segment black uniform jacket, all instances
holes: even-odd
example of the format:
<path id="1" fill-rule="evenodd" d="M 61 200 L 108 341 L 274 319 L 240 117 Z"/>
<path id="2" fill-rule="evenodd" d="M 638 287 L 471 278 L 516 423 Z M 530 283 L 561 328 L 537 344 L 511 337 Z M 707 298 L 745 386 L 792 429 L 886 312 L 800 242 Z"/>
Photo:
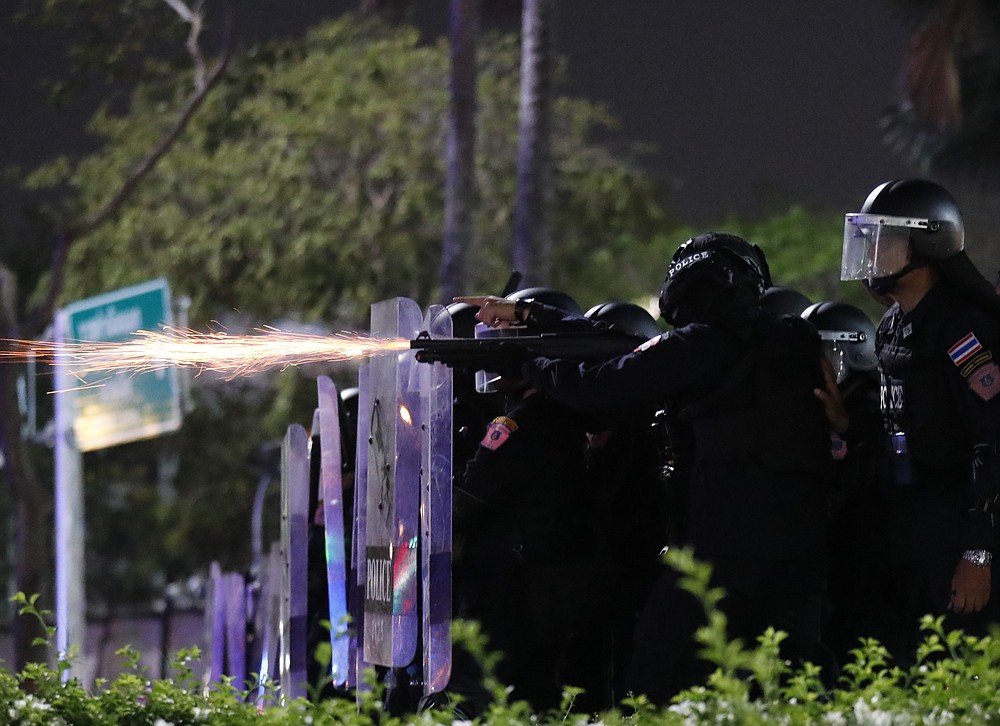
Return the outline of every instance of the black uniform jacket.
<path id="1" fill-rule="evenodd" d="M 829 428 L 814 390 L 822 382 L 819 336 L 808 322 L 788 316 L 779 319 L 767 317 L 741 332 L 697 323 L 673 330 L 643 344 L 630 354 L 596 365 L 537 358 L 525 366 L 525 374 L 532 385 L 565 404 L 582 411 L 658 407 L 669 401 L 690 422 L 694 443 L 690 499 L 689 539 L 699 555 L 819 562 L 824 556 L 826 501 L 829 491 L 830 443 Z"/>
<path id="2" fill-rule="evenodd" d="M 960 556 L 964 549 L 987 549 L 997 553 L 996 534 L 988 515 L 981 511 L 983 503 L 995 500 L 1000 489 L 1000 469 L 996 452 L 1000 434 L 1000 370 L 995 356 L 998 352 L 998 321 L 943 282 L 937 283 L 908 314 L 895 305 L 886 312 L 877 332 L 877 350 L 882 371 L 881 404 L 887 432 L 886 452 L 893 502 L 892 528 L 903 555 L 921 556 L 934 554 Z"/>
<path id="3" fill-rule="evenodd" d="M 462 546 L 477 568 L 489 568 L 513 558 L 531 565 L 561 562 L 578 556 L 591 539 L 588 498 L 583 490 L 586 432 L 579 415 L 545 396 L 537 394 L 516 403 L 489 424 L 476 453 L 468 463 L 464 477 L 455 493 L 456 530 Z"/>

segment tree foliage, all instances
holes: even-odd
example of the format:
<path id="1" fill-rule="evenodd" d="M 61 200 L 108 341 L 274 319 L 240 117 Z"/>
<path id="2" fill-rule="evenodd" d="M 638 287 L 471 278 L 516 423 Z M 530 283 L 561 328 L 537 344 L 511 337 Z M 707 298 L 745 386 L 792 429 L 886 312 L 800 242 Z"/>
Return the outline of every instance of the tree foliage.
<path id="1" fill-rule="evenodd" d="M 232 308 L 261 321 L 295 313 L 306 319 L 358 325 L 372 301 L 402 294 L 425 304 L 435 302 L 443 204 L 445 116 L 447 107 L 447 46 L 420 45 L 416 31 L 345 19 L 317 26 L 304 41 L 279 44 L 242 58 L 186 134 L 118 216 L 72 250 L 66 295 L 73 298 L 166 274 L 177 292 L 192 297 L 194 318 L 203 321 Z M 640 246 L 662 218 L 655 184 L 632 168 L 628 160 L 588 142 L 588 133 L 611 122 L 605 110 L 581 100 L 561 99 L 555 147 L 561 172 L 556 184 L 560 263 L 553 284 L 573 283 L 572 273 L 586 256 L 628 232 Z M 467 283 L 469 292 L 495 288 L 505 279 L 510 236 L 516 139 L 517 45 L 509 38 L 492 38 L 482 54 L 477 232 L 470 258 L 476 260 Z M 33 185 L 68 181 L 84 208 L 98 204 L 105 189 L 135 163 L 136 150 L 148 147 L 161 130 L 166 100 L 139 89 L 125 117 L 104 108 L 92 121 L 91 130 L 107 140 L 103 150 L 70 167 L 58 162 L 32 176 Z M 610 295 L 616 281 L 605 280 L 604 288 Z"/>
<path id="2" fill-rule="evenodd" d="M 64 33 L 68 39 L 66 62 L 59 77 L 48 78 L 45 82 L 51 97 L 57 103 L 71 102 L 96 84 L 106 90 L 131 88 L 135 83 L 171 75 L 190 65 L 190 59 L 185 51 L 185 26 L 177 21 L 177 13 L 163 0 L 117 0 L 110 2 L 95 0 L 17 0 L 18 15 L 22 21 Z"/>

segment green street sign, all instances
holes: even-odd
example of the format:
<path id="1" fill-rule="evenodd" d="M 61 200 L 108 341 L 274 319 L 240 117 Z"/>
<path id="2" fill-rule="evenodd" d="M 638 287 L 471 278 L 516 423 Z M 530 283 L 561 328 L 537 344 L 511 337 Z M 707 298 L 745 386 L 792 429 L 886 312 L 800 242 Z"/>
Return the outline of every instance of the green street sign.
<path id="1" fill-rule="evenodd" d="M 146 438 L 177 430 L 182 423 L 177 368 L 166 367 L 159 370 L 135 373 L 71 372 L 73 428 L 77 446 L 81 451 L 91 451 Z M 163 325 L 172 325 L 172 311 L 168 284 L 163 278 L 75 302 L 60 311 L 64 317 L 64 342 L 123 342 L 134 338 L 133 334 L 138 330 L 159 331 Z"/>

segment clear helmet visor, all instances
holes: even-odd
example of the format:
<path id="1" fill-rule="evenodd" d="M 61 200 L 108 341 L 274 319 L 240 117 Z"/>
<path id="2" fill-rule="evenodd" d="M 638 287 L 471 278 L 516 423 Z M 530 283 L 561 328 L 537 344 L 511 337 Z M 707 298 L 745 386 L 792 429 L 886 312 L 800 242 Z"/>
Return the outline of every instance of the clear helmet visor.
<path id="1" fill-rule="evenodd" d="M 854 368 L 851 357 L 852 347 L 864 342 L 866 338 L 864 333 L 858 331 L 838 330 L 820 330 L 820 335 L 823 355 L 832 365 L 836 374 L 836 380 L 838 384 L 843 383 Z"/>
<path id="2" fill-rule="evenodd" d="M 484 370 L 478 370 L 475 374 L 475 389 L 477 393 L 485 394 L 498 392 L 496 384 L 500 377 L 495 373 Z"/>
<path id="3" fill-rule="evenodd" d="M 474 333 L 474 339 L 492 339 L 508 337 L 513 337 L 529 334 L 524 326 L 491 327 L 482 322 L 475 324 Z M 496 386 L 502 376 L 497 372 L 481 369 L 475 372 L 475 392 L 485 394 L 503 392 Z"/>
<path id="4" fill-rule="evenodd" d="M 847 363 L 847 352 L 843 343 L 836 341 L 823 340 L 822 345 L 823 356 L 832 364 L 836 375 L 836 381 L 839 385 L 844 382 L 849 374 L 849 369 Z"/>
<path id="5" fill-rule="evenodd" d="M 929 222 L 925 219 L 916 219 L 869 214 L 848 214 L 845 218 L 841 280 L 860 280 L 886 277 L 901 271 L 910 260 L 910 229 L 927 229 Z"/>

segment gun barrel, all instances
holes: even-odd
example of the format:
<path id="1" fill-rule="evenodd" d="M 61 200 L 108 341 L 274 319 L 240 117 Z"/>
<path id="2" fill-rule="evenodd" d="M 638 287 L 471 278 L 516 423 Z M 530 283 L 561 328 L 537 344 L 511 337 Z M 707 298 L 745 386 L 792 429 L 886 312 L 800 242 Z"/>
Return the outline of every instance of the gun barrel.
<path id="1" fill-rule="evenodd" d="M 441 362 L 450 365 L 458 364 L 467 365 L 475 363 L 485 364 L 492 359 L 497 359 L 516 352 L 524 354 L 524 348 L 514 348 L 511 344 L 516 342 L 512 339 L 505 340 L 497 339 L 441 339 L 420 338 L 410 341 L 410 348 L 416 351 L 416 359 L 420 362 L 434 363 Z"/>
<path id="2" fill-rule="evenodd" d="M 436 339 L 421 337 L 410 341 L 410 348 L 417 351 L 416 357 L 419 362 L 442 362 L 449 366 L 482 367 L 488 368 L 490 361 L 498 361 L 515 357 L 522 359 L 532 357 L 563 358 L 585 362 L 598 362 L 615 358 L 633 350 L 642 342 L 633 336 L 612 331 L 553 333 L 474 339 Z"/>

